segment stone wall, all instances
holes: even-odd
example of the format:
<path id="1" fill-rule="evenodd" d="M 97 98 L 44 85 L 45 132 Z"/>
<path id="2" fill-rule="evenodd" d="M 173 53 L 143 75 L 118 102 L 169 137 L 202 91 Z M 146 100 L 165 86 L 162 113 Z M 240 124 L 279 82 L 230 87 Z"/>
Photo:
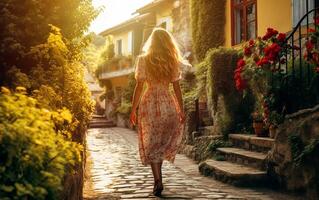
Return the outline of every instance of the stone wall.
<path id="1" fill-rule="evenodd" d="M 126 119 L 123 115 L 119 114 L 117 114 L 116 117 L 116 126 L 119 127 L 128 128 L 129 126 L 129 119 Z"/>
<path id="2" fill-rule="evenodd" d="M 275 137 L 275 143 L 267 158 L 269 161 L 269 173 L 278 184 L 288 190 L 293 191 L 305 192 L 308 200 L 312 200 L 319 199 L 319 105 L 311 109 L 303 110 L 286 117 L 285 121 L 278 131 Z"/>
<path id="3" fill-rule="evenodd" d="M 180 150 L 179 153 L 185 154 L 188 157 L 192 159 L 198 163 L 207 159 L 213 157 L 214 154 L 215 153 L 210 150 L 210 145 L 216 140 L 221 140 L 221 136 L 215 135 L 216 136 L 213 135 L 209 136 L 202 136 L 193 138 L 194 142 L 194 144 L 192 145 L 184 144 Z"/>

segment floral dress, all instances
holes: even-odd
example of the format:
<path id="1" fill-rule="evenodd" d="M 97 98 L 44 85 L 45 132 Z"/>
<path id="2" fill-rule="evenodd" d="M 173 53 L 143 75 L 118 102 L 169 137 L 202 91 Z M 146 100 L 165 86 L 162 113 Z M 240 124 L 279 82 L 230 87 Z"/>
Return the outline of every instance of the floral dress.
<path id="1" fill-rule="evenodd" d="M 170 81 L 163 81 L 159 82 L 151 79 L 145 74 L 145 63 L 143 57 L 137 57 L 135 72 L 135 79 L 138 81 L 145 81 L 147 87 L 143 93 L 138 108 L 138 138 L 139 152 L 142 164 L 146 166 L 151 163 L 157 163 L 166 160 L 172 163 L 174 162 L 177 151 L 180 145 L 183 133 L 184 124 L 179 121 L 179 107 L 177 99 L 169 90 L 169 84 L 180 79 L 180 73 L 174 75 L 174 78 Z"/>

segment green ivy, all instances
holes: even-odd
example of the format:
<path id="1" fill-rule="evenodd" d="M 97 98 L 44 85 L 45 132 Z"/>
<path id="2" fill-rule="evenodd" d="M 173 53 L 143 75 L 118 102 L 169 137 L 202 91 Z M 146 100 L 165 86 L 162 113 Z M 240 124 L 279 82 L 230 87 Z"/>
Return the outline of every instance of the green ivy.
<path id="1" fill-rule="evenodd" d="M 122 114 L 120 115 L 124 116 L 125 119 L 128 119 L 131 111 L 132 106 L 131 102 L 122 102 L 118 108 L 117 106 L 115 113 Z"/>
<path id="2" fill-rule="evenodd" d="M 289 135 L 289 142 L 291 149 L 291 153 L 293 161 L 295 165 L 295 166 L 299 167 L 306 163 L 307 159 L 308 159 L 314 156 L 318 155 L 319 151 L 319 138 L 311 139 L 308 144 L 304 144 L 304 143 L 299 135 L 293 134 L 291 135 Z"/>
<path id="3" fill-rule="evenodd" d="M 211 152 L 214 152 L 218 149 L 216 148 L 227 147 L 231 147 L 232 145 L 229 141 L 221 139 L 215 139 L 217 140 L 213 140 L 209 145 L 209 147 L 208 147 Z"/>
<path id="4" fill-rule="evenodd" d="M 238 58 L 238 53 L 235 49 L 221 48 L 213 48 L 208 51 L 204 60 L 196 66 L 196 77 L 198 82 L 197 87 L 197 96 L 206 96 L 208 108 L 211 114 L 214 114 L 215 120 L 221 128 L 222 133 L 227 134 L 231 131 L 238 131 L 250 125 L 250 115 L 253 108 L 254 102 L 251 95 L 249 94 L 242 98 L 242 96 L 236 89 L 234 84 L 233 73 L 235 69 Z M 218 104 L 219 98 L 223 98 L 223 104 Z"/>
<path id="5" fill-rule="evenodd" d="M 204 59 L 207 51 L 211 48 L 216 48 L 224 44 L 225 36 L 224 25 L 225 27 L 226 15 L 225 11 L 226 5 L 226 0 L 191 0 L 191 21 L 192 27 L 193 47 L 195 54 L 197 58 L 200 62 Z"/>

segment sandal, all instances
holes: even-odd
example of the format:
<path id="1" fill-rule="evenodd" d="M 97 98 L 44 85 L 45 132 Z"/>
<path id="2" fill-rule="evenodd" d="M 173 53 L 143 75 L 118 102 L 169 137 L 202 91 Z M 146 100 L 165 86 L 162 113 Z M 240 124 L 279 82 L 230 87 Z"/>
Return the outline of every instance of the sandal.
<path id="1" fill-rule="evenodd" d="M 154 196 L 161 196 L 162 190 L 163 192 L 163 185 L 160 181 L 156 181 L 154 185 L 153 192 Z"/>

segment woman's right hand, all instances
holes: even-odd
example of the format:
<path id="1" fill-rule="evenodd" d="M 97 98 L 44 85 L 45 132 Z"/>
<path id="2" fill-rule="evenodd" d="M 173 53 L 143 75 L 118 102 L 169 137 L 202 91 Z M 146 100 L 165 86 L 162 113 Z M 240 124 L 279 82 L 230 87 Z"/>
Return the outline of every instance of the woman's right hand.
<path id="1" fill-rule="evenodd" d="M 183 123 L 185 122 L 186 117 L 184 111 L 183 111 L 179 113 L 180 117 L 180 122 Z"/>
<path id="2" fill-rule="evenodd" d="M 136 111 L 137 110 L 133 109 L 130 115 L 130 122 L 132 126 L 135 126 L 136 124 L 136 118 L 137 120 L 136 115 Z"/>

